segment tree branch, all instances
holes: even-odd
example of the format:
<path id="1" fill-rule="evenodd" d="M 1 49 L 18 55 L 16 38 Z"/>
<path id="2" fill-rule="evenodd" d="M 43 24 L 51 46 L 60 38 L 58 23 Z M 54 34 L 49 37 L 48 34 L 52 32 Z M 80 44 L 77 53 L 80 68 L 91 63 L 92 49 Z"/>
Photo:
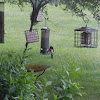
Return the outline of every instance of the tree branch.
<path id="1" fill-rule="evenodd" d="M 50 2 L 48 1 L 46 1 L 46 2 L 42 4 L 40 8 L 41 8 Z"/>
<path id="2" fill-rule="evenodd" d="M 33 11 L 35 8 L 34 0 L 30 0 L 30 2 L 31 2 L 33 6 Z"/>
<path id="3" fill-rule="evenodd" d="M 36 9 L 38 6 L 38 0 L 36 0 L 35 5 Z"/>
<path id="4" fill-rule="evenodd" d="M 38 4 L 36 4 L 38 0 L 35 2 L 35 9 L 33 9 L 31 17 L 31 23 L 30 32 L 32 29 L 33 24 L 34 26 L 34 22 L 38 21 L 36 20 L 40 9 L 45 5 L 51 1 L 51 0 L 46 1 L 48 0 L 42 0 L 39 2 L 37 8 L 36 5 Z M 33 1 L 34 0 L 32 0 L 32 1 Z"/>
<path id="5" fill-rule="evenodd" d="M 37 8 L 38 9 L 40 9 L 45 5 L 51 1 L 52 0 L 47 1 L 45 0 L 41 0 Z M 43 4 L 43 2 L 44 2 L 44 3 Z"/>
<path id="6" fill-rule="evenodd" d="M 32 4 L 33 6 L 34 4 L 34 0 L 30 0 Z"/>

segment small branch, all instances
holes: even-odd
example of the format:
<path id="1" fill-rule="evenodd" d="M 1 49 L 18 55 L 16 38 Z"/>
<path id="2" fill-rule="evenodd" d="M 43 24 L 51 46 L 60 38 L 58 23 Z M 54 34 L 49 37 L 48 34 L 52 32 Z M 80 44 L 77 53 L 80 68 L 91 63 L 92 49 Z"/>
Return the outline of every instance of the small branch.
<path id="1" fill-rule="evenodd" d="M 22 65 L 24 61 L 24 57 L 28 46 L 28 43 L 25 44 L 25 50 L 24 48 L 22 59 L 21 63 Z"/>
<path id="2" fill-rule="evenodd" d="M 31 32 L 32 30 L 33 25 L 33 21 L 31 21 L 31 23 L 29 31 Z"/>
<path id="3" fill-rule="evenodd" d="M 33 5 L 34 5 L 34 0 L 30 0 Z"/>
<path id="4" fill-rule="evenodd" d="M 42 3 L 40 3 L 38 7 L 39 7 L 39 9 L 42 8 L 44 5 L 48 4 L 51 0 L 47 1 L 46 0 L 41 0 Z M 43 3 L 43 1 L 46 1 Z M 43 3 L 43 4 L 42 4 Z"/>
<path id="5" fill-rule="evenodd" d="M 40 8 L 41 8 L 50 2 L 48 1 L 46 1 L 46 2 L 42 4 Z"/>
<path id="6" fill-rule="evenodd" d="M 30 0 L 30 2 L 31 2 L 33 6 L 33 10 L 35 10 L 35 7 L 34 0 Z"/>
<path id="7" fill-rule="evenodd" d="M 35 5 L 37 9 L 38 6 L 38 0 L 36 0 Z"/>

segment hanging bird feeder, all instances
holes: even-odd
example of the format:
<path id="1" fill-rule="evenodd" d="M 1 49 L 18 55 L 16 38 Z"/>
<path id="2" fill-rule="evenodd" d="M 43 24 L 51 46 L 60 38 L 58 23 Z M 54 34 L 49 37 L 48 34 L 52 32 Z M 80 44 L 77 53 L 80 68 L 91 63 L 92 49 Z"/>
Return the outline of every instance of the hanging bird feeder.
<path id="1" fill-rule="evenodd" d="M 90 28 L 91 27 L 82 27 L 78 29 L 75 29 L 74 32 L 74 43 L 75 47 L 83 47 L 92 48 L 96 48 L 98 44 L 98 30 Z"/>
<path id="2" fill-rule="evenodd" d="M 39 24 L 37 23 L 42 21 L 42 12 L 43 11 L 39 10 L 38 14 L 35 20 L 34 19 L 35 16 L 33 16 L 35 14 L 36 16 L 36 12 L 35 11 L 33 15 L 32 14 L 31 12 L 30 19 L 32 20 L 33 19 L 32 23 L 33 21 L 33 25 Z"/>
<path id="3" fill-rule="evenodd" d="M 47 27 L 43 27 L 41 30 L 41 49 L 40 53 L 43 54 L 49 54 L 49 39 L 50 29 Z"/>
<path id="4" fill-rule="evenodd" d="M 4 2 L 0 2 L 0 43 L 4 43 Z"/>
<path id="5" fill-rule="evenodd" d="M 25 31 L 26 41 L 26 43 L 31 43 L 40 41 L 39 40 L 39 38 L 37 29 L 35 29 L 31 31 Z"/>
<path id="6" fill-rule="evenodd" d="M 42 21 L 42 11 L 40 10 L 37 17 L 37 21 L 40 22 Z"/>
<path id="7" fill-rule="evenodd" d="M 25 31 L 26 40 L 25 49 L 23 52 L 23 57 L 22 57 L 24 60 L 24 56 L 28 47 L 28 45 L 29 43 L 38 42 L 39 40 L 38 32 L 37 29 L 33 29 L 35 30 L 29 31 L 30 30 Z M 23 61 L 23 59 L 21 62 L 22 65 Z"/>

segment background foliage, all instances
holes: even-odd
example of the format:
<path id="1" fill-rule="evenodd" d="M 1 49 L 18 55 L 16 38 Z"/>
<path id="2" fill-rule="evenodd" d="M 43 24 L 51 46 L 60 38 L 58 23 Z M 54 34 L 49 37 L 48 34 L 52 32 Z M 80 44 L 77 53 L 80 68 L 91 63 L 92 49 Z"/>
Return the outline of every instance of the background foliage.
<path id="1" fill-rule="evenodd" d="M 38 4 L 42 2 L 40 1 L 47 2 L 46 4 L 49 3 L 55 6 L 61 5 L 62 7 L 63 5 L 63 10 L 71 10 L 73 14 L 74 14 L 83 18 L 83 20 L 87 23 L 89 19 L 86 13 L 85 14 L 85 10 L 91 11 L 89 12 L 93 15 L 93 19 L 94 17 L 96 21 L 97 19 L 98 24 L 100 20 L 100 4 L 99 0 L 5 0 L 5 2 L 9 2 L 11 4 L 17 4 L 17 5 L 22 7 L 23 5 L 24 7 L 24 4 L 30 3 L 34 2 L 34 4 L 38 2 L 36 1 L 40 2 L 37 4 L 40 5 Z"/>

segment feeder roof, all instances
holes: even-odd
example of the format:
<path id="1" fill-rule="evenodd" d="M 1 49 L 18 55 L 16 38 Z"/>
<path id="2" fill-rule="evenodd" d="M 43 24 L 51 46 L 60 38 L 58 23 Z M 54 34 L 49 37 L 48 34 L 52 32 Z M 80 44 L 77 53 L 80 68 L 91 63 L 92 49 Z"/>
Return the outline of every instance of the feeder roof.
<path id="1" fill-rule="evenodd" d="M 78 29 L 75 29 L 75 31 L 89 31 L 94 32 L 99 30 L 94 29 L 90 27 L 82 27 Z"/>
<path id="2" fill-rule="evenodd" d="M 47 31 L 51 30 L 47 27 L 44 27 L 40 30 L 49 30 Z"/>

